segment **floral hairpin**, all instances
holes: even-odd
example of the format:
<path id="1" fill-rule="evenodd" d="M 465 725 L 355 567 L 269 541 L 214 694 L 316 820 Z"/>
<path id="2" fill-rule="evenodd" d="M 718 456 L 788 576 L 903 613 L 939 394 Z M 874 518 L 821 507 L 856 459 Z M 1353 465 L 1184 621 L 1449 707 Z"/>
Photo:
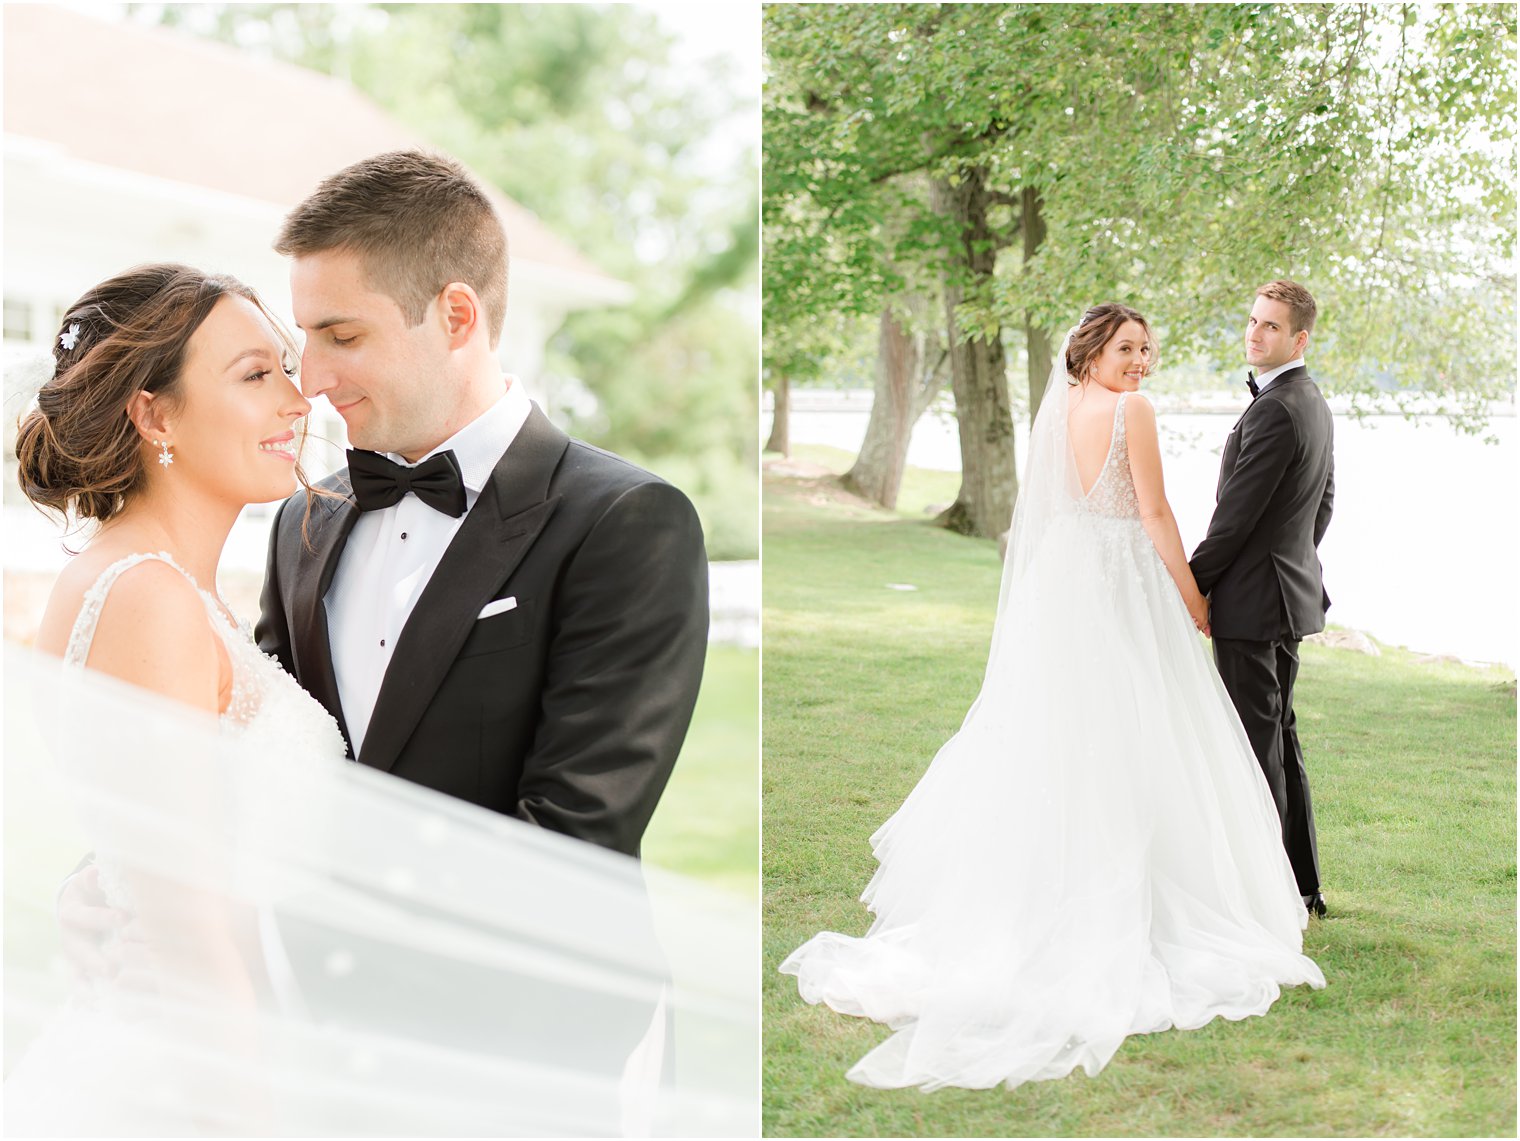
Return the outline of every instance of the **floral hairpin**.
<path id="1" fill-rule="evenodd" d="M 65 351 L 72 351 L 78 343 L 81 325 L 77 322 L 72 322 L 67 331 L 59 335 L 59 342 Z"/>

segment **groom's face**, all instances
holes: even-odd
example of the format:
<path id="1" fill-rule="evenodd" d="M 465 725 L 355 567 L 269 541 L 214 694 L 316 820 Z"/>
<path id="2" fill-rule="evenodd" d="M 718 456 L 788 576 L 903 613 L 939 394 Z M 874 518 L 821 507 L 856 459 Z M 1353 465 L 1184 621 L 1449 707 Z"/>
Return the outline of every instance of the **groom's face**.
<path id="1" fill-rule="evenodd" d="M 1291 311 L 1286 303 L 1265 297 L 1257 296 L 1248 319 L 1245 335 L 1246 361 L 1257 371 L 1267 371 L 1295 359 L 1302 351 L 1307 341 L 1307 333 L 1293 333 Z"/>
<path id="2" fill-rule="evenodd" d="M 307 336 L 301 359 L 301 389 L 309 400 L 324 394 L 346 424 L 350 442 L 357 448 L 397 453 L 414 462 L 446 438 L 450 410 L 446 404 L 447 343 L 431 307 L 421 323 L 410 326 L 397 301 L 371 287 L 359 256 L 346 250 L 330 250 L 293 259 L 291 285 L 295 319 Z"/>

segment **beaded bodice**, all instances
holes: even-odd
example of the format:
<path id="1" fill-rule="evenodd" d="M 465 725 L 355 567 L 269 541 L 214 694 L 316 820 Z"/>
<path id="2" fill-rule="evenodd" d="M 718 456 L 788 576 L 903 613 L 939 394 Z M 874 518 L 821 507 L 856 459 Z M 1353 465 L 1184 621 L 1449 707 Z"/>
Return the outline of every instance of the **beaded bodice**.
<path id="1" fill-rule="evenodd" d="M 1124 416 L 1125 393 L 1121 393 L 1116 403 L 1111 438 L 1108 452 L 1097 479 L 1086 495 L 1080 498 L 1078 505 L 1080 510 L 1094 515 L 1138 521 L 1140 515 L 1138 498 L 1130 467 Z"/>

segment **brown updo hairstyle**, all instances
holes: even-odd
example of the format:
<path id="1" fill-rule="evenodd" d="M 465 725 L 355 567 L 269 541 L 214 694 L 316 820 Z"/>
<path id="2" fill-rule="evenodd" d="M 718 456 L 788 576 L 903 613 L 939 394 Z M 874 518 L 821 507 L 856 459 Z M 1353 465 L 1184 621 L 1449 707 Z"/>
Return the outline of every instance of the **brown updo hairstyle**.
<path id="1" fill-rule="evenodd" d="M 1068 383 L 1074 385 L 1080 383 L 1088 368 L 1126 321 L 1135 321 L 1145 329 L 1147 340 L 1152 349 L 1151 364 L 1153 368 L 1158 350 L 1155 339 L 1145 318 L 1137 310 L 1115 302 L 1099 304 L 1087 310 L 1070 340 L 1067 350 L 1065 364 L 1068 375 Z"/>
<path id="2" fill-rule="evenodd" d="M 237 295 L 259 307 L 292 357 L 296 354 L 293 339 L 250 287 L 230 276 L 206 273 L 181 264 L 157 263 L 132 268 L 90 289 L 70 307 L 52 344 L 56 372 L 38 391 L 36 405 L 21 420 L 16 446 L 21 490 L 36 505 L 66 513 L 71 504 L 78 517 L 107 521 L 145 484 L 146 472 L 139 433 L 126 412 L 135 393 L 148 392 L 174 412 L 182 401 L 181 374 L 191 338 L 223 296 Z M 74 331 L 73 348 L 64 347 L 64 335 Z"/>

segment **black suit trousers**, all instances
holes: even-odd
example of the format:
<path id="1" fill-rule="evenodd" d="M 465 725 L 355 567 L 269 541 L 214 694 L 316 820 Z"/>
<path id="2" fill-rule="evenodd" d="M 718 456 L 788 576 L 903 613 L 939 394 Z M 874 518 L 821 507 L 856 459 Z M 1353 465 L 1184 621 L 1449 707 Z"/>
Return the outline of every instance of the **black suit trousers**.
<path id="1" fill-rule="evenodd" d="M 1293 692 L 1299 665 L 1298 640 L 1252 641 L 1213 638 L 1214 662 L 1240 718 L 1271 791 L 1281 823 L 1284 845 L 1303 896 L 1321 891 L 1317 845 L 1308 778 L 1293 711 Z"/>

